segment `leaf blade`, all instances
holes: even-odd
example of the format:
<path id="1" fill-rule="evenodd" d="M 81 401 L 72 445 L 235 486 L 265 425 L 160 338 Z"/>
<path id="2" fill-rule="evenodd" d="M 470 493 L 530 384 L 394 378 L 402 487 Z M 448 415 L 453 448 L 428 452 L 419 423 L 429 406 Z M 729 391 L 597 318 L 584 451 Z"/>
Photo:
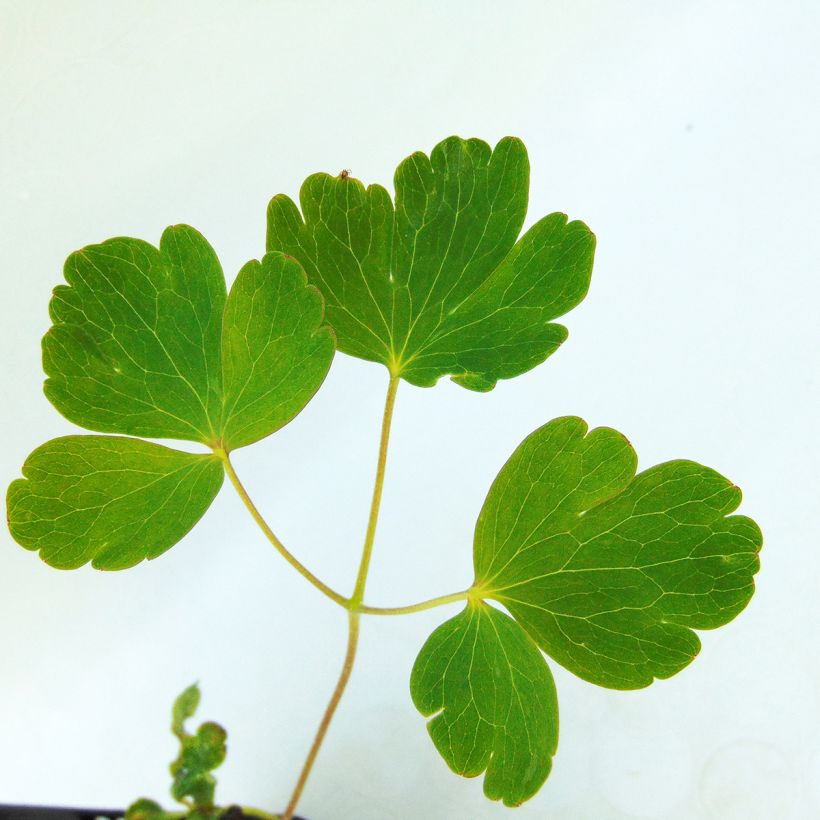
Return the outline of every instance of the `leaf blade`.
<path id="1" fill-rule="evenodd" d="M 584 224 L 577 221 L 569 223 L 564 214 L 553 214 L 544 218 L 522 237 L 488 279 L 456 308 L 406 365 L 404 378 L 422 387 L 430 385 L 442 368 L 454 374 L 453 381 L 471 389 L 491 390 L 498 379 L 512 378 L 531 369 L 554 353 L 567 337 L 566 328 L 551 321 L 570 310 L 582 301 L 588 291 L 595 245 L 595 238 Z"/>
<path id="2" fill-rule="evenodd" d="M 545 652 L 578 676 L 600 685 L 620 689 L 640 688 L 677 673 L 695 658 L 701 644 L 692 629 L 715 628 L 731 621 L 752 597 L 762 537 L 756 523 L 743 516 L 730 515 L 740 503 L 740 490 L 715 471 L 689 461 L 666 462 L 636 475 L 637 459 L 629 442 L 615 431 L 604 427 L 589 432 L 581 418 L 556 419 L 528 436 L 505 465 L 490 490 L 476 526 L 474 556 L 477 583 L 482 595 L 499 600 Z"/>
<path id="3" fill-rule="evenodd" d="M 220 338 L 226 286 L 219 261 L 205 238 L 187 225 L 166 228 L 158 248 L 140 240 L 122 237 L 89 246 L 69 256 L 64 271 L 67 284 L 55 288 L 50 308 L 53 325 L 43 340 L 43 365 L 48 377 L 43 388 L 49 400 L 66 418 L 90 430 L 155 438 L 174 438 L 213 443 L 219 418 L 221 399 Z"/>
<path id="4" fill-rule="evenodd" d="M 226 449 L 231 450 L 255 442 L 282 427 L 298 414 L 317 391 L 328 372 L 335 350 L 333 332 L 323 322 L 323 301 L 317 289 L 308 285 L 304 271 L 294 259 L 275 253 L 264 255 L 262 262 L 252 261 L 242 268 L 228 297 L 223 328 L 224 411 L 221 426 L 221 441 Z"/>
<path id="5" fill-rule="evenodd" d="M 352 177 L 341 178 L 320 173 L 309 176 L 302 186 L 300 194 L 301 213 L 292 200 L 284 195 L 275 195 L 268 207 L 267 251 L 282 251 L 296 258 L 307 272 L 309 280 L 319 288 L 325 300 L 328 323 L 335 329 L 341 351 L 372 361 L 383 362 L 392 348 L 392 318 L 385 317 L 383 305 L 392 303 L 393 291 L 389 276 L 393 226 L 393 206 L 387 191 L 379 185 L 364 186 Z M 344 295 L 349 288 L 355 288 L 358 297 L 353 304 Z"/>
<path id="6" fill-rule="evenodd" d="M 58 569 L 74 569 L 90 562 L 96 569 L 119 570 L 159 556 L 185 535 L 206 511 L 222 484 L 223 472 L 220 460 L 214 455 L 189 454 L 140 440 L 113 436 L 68 436 L 49 441 L 32 452 L 23 466 L 23 477 L 11 483 L 7 495 L 7 513 L 11 534 L 22 547 L 39 553 L 43 561 Z"/>
<path id="7" fill-rule="evenodd" d="M 269 206 L 267 248 L 295 255 L 326 299 L 329 321 L 337 332 L 340 351 L 387 365 L 391 372 L 418 386 L 430 386 L 446 374 L 468 389 L 491 390 L 499 378 L 513 378 L 551 356 L 567 335 L 563 327 L 550 321 L 580 303 L 588 287 L 594 252 L 594 237 L 585 225 L 556 214 L 541 221 L 516 243 L 527 207 L 529 166 L 525 148 L 519 139 L 505 138 L 493 149 L 480 140 L 451 137 L 435 147 L 429 157 L 418 151 L 397 168 L 395 208 L 384 188 L 364 185 L 347 175 L 317 174 L 307 179 L 300 193 L 302 214 L 285 195 L 274 197 Z"/>
<path id="8" fill-rule="evenodd" d="M 420 652 L 411 675 L 411 695 L 418 710 L 430 720 L 428 730 L 437 749 L 453 771 L 469 778 L 485 772 L 484 790 L 487 798 L 503 801 L 506 806 L 518 806 L 535 794 L 549 775 L 558 740 L 558 715 L 555 688 L 549 669 L 539 651 L 519 626 L 506 615 L 482 602 L 474 601 L 462 612 L 434 631 Z"/>
<path id="9" fill-rule="evenodd" d="M 172 707 L 172 716 L 171 731 L 177 738 L 181 740 L 188 734 L 185 728 L 185 722 L 195 714 L 198 708 L 201 698 L 201 692 L 197 682 L 187 687 L 175 700 Z"/>

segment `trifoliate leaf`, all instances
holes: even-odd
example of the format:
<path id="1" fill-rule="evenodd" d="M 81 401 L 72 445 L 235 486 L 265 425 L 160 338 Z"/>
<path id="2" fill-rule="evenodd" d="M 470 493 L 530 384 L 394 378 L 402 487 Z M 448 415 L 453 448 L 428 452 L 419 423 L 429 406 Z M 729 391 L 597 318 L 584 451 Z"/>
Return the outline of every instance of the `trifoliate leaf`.
<path id="1" fill-rule="evenodd" d="M 333 331 L 321 324 L 323 317 L 323 300 L 317 289 L 308 285 L 304 271 L 295 260 L 276 253 L 266 254 L 261 262 L 252 261 L 242 268 L 228 298 L 223 331 L 223 363 L 225 405 L 222 438 L 225 448 L 231 450 L 254 442 L 282 426 L 298 414 L 320 386 L 328 370 L 334 351 Z"/>
<path id="2" fill-rule="evenodd" d="M 304 182 L 300 195 L 302 214 L 284 194 L 273 198 L 268 209 L 268 251 L 283 251 L 297 258 L 325 297 L 328 319 L 337 334 L 340 351 L 385 364 L 392 373 L 420 386 L 432 386 L 441 376 L 450 375 L 462 386 L 476 390 L 491 390 L 498 379 L 516 377 L 546 359 L 566 337 L 566 328 L 551 321 L 581 302 L 589 286 L 595 238 L 582 222 L 568 222 L 564 214 L 553 214 L 540 220 L 516 243 L 527 210 L 529 167 L 526 151 L 520 140 L 505 137 L 493 150 L 481 140 L 452 137 L 435 146 L 429 157 L 417 152 L 400 164 L 395 174 L 396 207 L 385 189 L 375 184 L 368 187 L 348 175 L 315 174 Z"/>
<path id="3" fill-rule="evenodd" d="M 90 561 L 95 568 L 109 570 L 122 569 L 163 553 L 186 534 L 203 515 L 220 488 L 224 476 L 218 456 L 186 453 L 139 440 L 119 436 L 67 436 L 49 441 L 32 452 L 23 467 L 24 478 L 12 482 L 7 493 L 7 515 L 11 534 L 25 549 L 38 550 L 45 563 L 60 569 L 74 569 Z"/>
<path id="4" fill-rule="evenodd" d="M 762 537 L 758 526 L 746 516 L 730 515 L 742 501 L 739 488 L 713 470 L 690 461 L 669 461 L 635 475 L 637 456 L 628 441 L 614 429 L 600 428 L 588 433 L 584 420 L 569 417 L 554 420 L 530 435 L 518 448 L 494 481 L 477 522 L 474 555 L 477 592 L 500 601 L 543 650 L 579 677 L 609 688 L 632 689 L 647 686 L 656 678 L 669 678 L 692 661 L 701 645 L 693 629 L 711 629 L 727 623 L 745 607 L 752 595 Z"/>
<path id="5" fill-rule="evenodd" d="M 502 800 L 506 806 L 518 806 L 535 794 L 549 774 L 558 739 L 558 715 L 556 694 L 552 676 L 540 652 L 523 630 L 508 616 L 480 601 L 470 603 L 464 611 L 435 630 L 423 647 L 415 663 L 411 678 L 411 692 L 415 705 L 424 716 L 433 716 L 427 727 L 436 747 L 454 772 L 471 778 L 485 772 L 484 793 L 492 800 Z"/>
<path id="6" fill-rule="evenodd" d="M 323 301 L 295 260 L 274 253 L 243 267 L 226 299 L 224 276 L 215 254 L 204 238 L 189 226 L 168 227 L 158 249 L 138 239 L 116 238 L 71 254 L 64 269 L 68 286 L 56 287 L 50 308 L 54 324 L 43 341 L 46 396 L 71 420 L 90 429 L 144 436 L 188 439 L 227 450 L 247 445 L 279 429 L 298 414 L 323 381 L 335 351 L 332 331 L 323 325 Z M 90 561 L 99 569 L 119 569 L 159 555 L 182 537 L 206 510 L 223 481 L 219 458 L 183 453 L 135 440 L 91 436 L 60 438 L 37 449 L 26 462 L 23 481 L 13 482 L 8 493 L 9 525 L 16 540 L 55 567 L 74 568 Z"/>
<path id="7" fill-rule="evenodd" d="M 118 237 L 71 254 L 64 269 L 68 286 L 56 287 L 50 308 L 54 324 L 43 341 L 46 395 L 68 419 L 91 430 L 157 438 L 187 439 L 230 449 L 248 444 L 274 432 L 293 418 L 317 390 L 329 368 L 334 348 L 331 330 L 322 326 L 322 301 L 295 262 L 273 253 L 244 267 L 226 299 L 223 271 L 212 248 L 195 229 L 182 225 L 165 230 L 158 249 L 141 240 Z"/>

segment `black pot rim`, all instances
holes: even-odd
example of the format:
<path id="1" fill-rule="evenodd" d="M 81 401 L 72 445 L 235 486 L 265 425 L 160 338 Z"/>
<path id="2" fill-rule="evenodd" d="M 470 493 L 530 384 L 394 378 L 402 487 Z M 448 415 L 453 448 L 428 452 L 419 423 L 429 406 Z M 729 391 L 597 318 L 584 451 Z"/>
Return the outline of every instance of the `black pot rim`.
<path id="1" fill-rule="evenodd" d="M 124 817 L 125 812 L 121 809 L 99 809 L 79 807 L 66 807 L 30 804 L 0 803 L 0 820 L 99 820 L 108 819 L 113 820 Z M 304 820 L 306 819 L 295 815 L 293 820 Z"/>

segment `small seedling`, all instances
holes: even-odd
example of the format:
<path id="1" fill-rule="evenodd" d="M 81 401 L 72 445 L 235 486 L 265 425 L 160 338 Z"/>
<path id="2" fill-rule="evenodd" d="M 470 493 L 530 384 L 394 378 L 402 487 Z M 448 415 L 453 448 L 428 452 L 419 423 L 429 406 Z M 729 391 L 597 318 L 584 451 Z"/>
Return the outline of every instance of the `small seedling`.
<path id="1" fill-rule="evenodd" d="M 117 238 L 77 251 L 65 263 L 65 284 L 55 289 L 50 308 L 53 325 L 42 341 L 46 396 L 68 420 L 103 435 L 73 435 L 49 441 L 32 452 L 8 493 L 8 520 L 14 538 L 53 567 L 119 570 L 159 556 L 183 537 L 209 508 L 226 475 L 263 533 L 292 567 L 347 614 L 349 635 L 344 666 L 283 817 L 290 820 L 354 666 L 361 616 L 401 615 L 462 601 L 465 609 L 438 627 L 424 644 L 410 675 L 411 700 L 426 719 L 433 743 L 452 770 L 469 778 L 483 774 L 486 797 L 516 807 L 536 794 L 551 770 L 558 739 L 558 702 L 546 655 L 588 682 L 615 689 L 637 689 L 681 671 L 701 648 L 695 629 L 712 629 L 733 620 L 752 597 L 762 533 L 751 519 L 735 514 L 741 491 L 718 472 L 690 461 L 670 461 L 637 473 L 637 457 L 627 438 L 609 427 L 590 430 L 580 417 L 555 418 L 526 438 L 493 481 L 477 522 L 473 548 L 475 577 L 465 589 L 414 605 L 379 608 L 365 605 L 365 591 L 378 520 L 394 404 L 400 381 L 429 388 L 445 375 L 469 390 L 485 391 L 542 363 L 564 342 L 568 331 L 554 321 L 581 302 L 589 286 L 596 240 L 586 225 L 558 213 L 543 217 L 519 238 L 527 207 L 530 165 L 522 142 L 507 137 L 492 150 L 482 140 L 451 138 L 401 162 L 395 176 L 395 202 L 381 185 L 365 187 L 348 173 L 311 175 L 301 188 L 300 208 L 286 196 L 275 196 L 268 209 L 267 254 L 243 267 L 228 293 L 220 264 L 207 240 L 187 225 L 167 228 L 157 248 L 138 239 Z M 292 420 L 318 390 L 337 350 L 386 366 L 389 377 L 368 526 L 353 591 L 345 596 L 320 580 L 282 544 L 249 497 L 232 465 L 231 452 L 261 440 Z M 193 713 L 187 691 L 173 726 L 184 748 L 174 771 L 174 796 L 187 800 L 191 818 L 213 809 L 212 769 L 221 761 L 223 732 L 202 761 L 198 736 L 185 735 L 182 719 Z M 181 452 L 142 439 L 182 439 L 205 445 L 204 453 Z"/>
<path id="2" fill-rule="evenodd" d="M 200 699 L 199 685 L 193 684 L 181 693 L 174 702 L 171 729 L 181 744 L 179 754 L 169 767 L 172 778 L 171 794 L 175 800 L 185 807 L 183 811 L 171 812 L 165 811 L 157 802 L 144 798 L 135 801 L 126 811 L 124 820 L 240 820 L 244 818 L 255 818 L 259 820 L 277 820 L 277 816 L 260 810 L 232 805 L 221 809 L 215 802 L 216 780 L 212 772 L 222 764 L 227 754 L 227 733 L 223 727 L 213 722 L 202 723 L 193 735 L 186 730 L 184 723 L 196 713 Z"/>

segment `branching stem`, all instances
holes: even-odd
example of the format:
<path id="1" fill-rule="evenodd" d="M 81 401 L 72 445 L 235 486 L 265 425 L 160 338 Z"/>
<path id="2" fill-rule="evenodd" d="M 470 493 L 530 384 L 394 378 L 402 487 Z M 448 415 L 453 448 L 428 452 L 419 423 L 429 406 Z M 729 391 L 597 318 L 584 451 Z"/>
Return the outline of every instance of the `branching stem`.
<path id="1" fill-rule="evenodd" d="M 398 376 L 391 374 L 384 408 L 376 473 L 367 528 L 358 573 L 351 598 L 346 598 L 321 581 L 291 553 L 286 548 L 273 532 L 252 501 L 237 475 L 227 452 L 222 448 L 214 448 L 214 452 L 222 461 L 229 479 L 256 523 L 271 543 L 288 563 L 301 575 L 328 598 L 347 610 L 349 627 L 347 649 L 341 673 L 325 711 L 287 807 L 281 818 L 291 820 L 324 739 L 351 675 L 358 645 L 360 618 L 361 614 L 376 615 L 396 615 L 409 614 L 468 599 L 473 591 L 468 590 L 438 597 L 415 604 L 396 607 L 373 607 L 364 605 L 363 601 L 376 533 L 386 469 L 390 432 L 399 380 Z"/>
<path id="2" fill-rule="evenodd" d="M 328 728 L 349 680 L 353 666 L 358 642 L 360 613 L 374 542 L 380 507 L 385 474 L 390 431 L 399 377 L 391 374 L 383 416 L 378 459 L 370 512 L 361 560 L 353 594 L 347 603 L 349 623 L 348 646 L 342 671 L 324 715 L 282 820 L 290 820 L 306 783 Z"/>
<path id="3" fill-rule="evenodd" d="M 227 453 L 218 449 L 214 451 L 224 463 L 227 475 L 248 510 L 259 527 L 276 549 L 301 575 L 326 596 L 347 611 L 376 616 L 411 614 L 468 598 L 471 590 L 440 596 L 415 604 L 392 607 L 376 607 L 363 604 L 354 604 L 353 599 L 341 595 L 319 579 L 286 549 L 259 512 L 238 477 Z M 368 549 L 368 562 L 373 545 L 371 540 Z M 382 482 L 384 475 L 384 465 L 382 463 L 381 478 Z M 372 534 L 375 535 L 375 525 Z"/>

